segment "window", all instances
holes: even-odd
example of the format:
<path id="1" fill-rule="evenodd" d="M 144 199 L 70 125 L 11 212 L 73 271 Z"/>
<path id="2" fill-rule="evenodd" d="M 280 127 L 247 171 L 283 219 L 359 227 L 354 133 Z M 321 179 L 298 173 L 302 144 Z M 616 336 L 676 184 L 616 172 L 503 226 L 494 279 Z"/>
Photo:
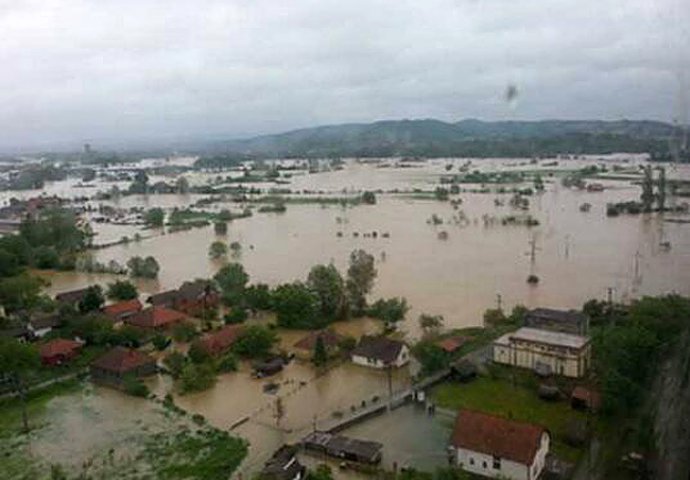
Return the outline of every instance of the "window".
<path id="1" fill-rule="evenodd" d="M 485 470 L 487 468 L 487 464 L 484 460 L 484 462 L 482 462 L 482 466 Z"/>
<path id="2" fill-rule="evenodd" d="M 493 459 L 493 469 L 500 470 L 501 468 L 501 461 L 500 457 L 494 456 Z"/>
<path id="3" fill-rule="evenodd" d="M 469 463 L 470 465 L 474 465 L 474 459 L 471 457 L 470 456 Z"/>

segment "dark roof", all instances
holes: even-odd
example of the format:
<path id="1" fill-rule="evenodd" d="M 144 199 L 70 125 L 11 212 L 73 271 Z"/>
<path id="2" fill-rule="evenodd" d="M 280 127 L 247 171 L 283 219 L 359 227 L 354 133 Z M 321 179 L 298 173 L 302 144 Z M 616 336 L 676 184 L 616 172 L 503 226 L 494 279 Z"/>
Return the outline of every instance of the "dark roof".
<path id="1" fill-rule="evenodd" d="M 62 323 L 62 322 L 58 313 L 38 313 L 33 315 L 29 321 L 30 326 L 35 329 L 39 329 L 59 327 Z"/>
<path id="2" fill-rule="evenodd" d="M 138 312 L 126 318 L 124 321 L 128 324 L 139 327 L 148 328 L 155 328 L 164 327 L 187 319 L 186 315 L 178 311 L 158 306 L 153 306 Z"/>
<path id="3" fill-rule="evenodd" d="M 360 356 L 379 360 L 385 363 L 391 363 L 396 360 L 405 344 L 399 341 L 390 339 L 386 337 L 377 337 L 363 336 L 357 346 L 352 352 L 352 356 Z"/>
<path id="4" fill-rule="evenodd" d="M 30 335 L 29 331 L 26 327 L 22 326 L 13 327 L 0 330 L 0 337 L 8 337 L 13 338 L 26 337 Z"/>
<path id="5" fill-rule="evenodd" d="M 265 464 L 260 474 L 260 478 L 269 478 L 277 480 L 290 480 L 296 477 L 298 473 L 303 472 L 304 468 L 296 459 L 297 448 L 292 446 L 284 445 L 274 453 L 272 457 Z"/>
<path id="6" fill-rule="evenodd" d="M 373 463 L 377 461 L 380 457 L 383 445 L 377 442 L 355 439 L 348 437 L 323 432 L 315 431 L 306 436 L 301 442 L 308 448 L 314 447 L 326 450 L 332 455 L 337 456 L 347 455 L 348 456 L 354 456 L 359 459 Z"/>
<path id="7" fill-rule="evenodd" d="M 126 373 L 140 367 L 148 364 L 155 363 L 155 359 L 137 350 L 120 347 L 115 347 L 92 363 L 92 366 L 100 369 L 118 373 Z"/>
<path id="8" fill-rule="evenodd" d="M 207 280 L 194 280 L 196 281 L 183 283 L 177 292 L 177 297 L 181 299 L 192 300 L 198 299 L 204 296 L 204 295 L 216 293 L 216 290 L 212 282 Z"/>
<path id="9" fill-rule="evenodd" d="M 147 302 L 153 305 L 158 306 L 163 306 L 172 305 L 177 295 L 177 290 L 170 290 L 161 292 L 148 297 Z"/>
<path id="10" fill-rule="evenodd" d="M 321 330 L 319 331 L 312 332 L 295 343 L 294 347 L 302 350 L 313 351 L 315 347 L 318 338 L 321 338 L 326 348 L 333 348 L 337 347 L 344 337 L 331 330 Z"/>
<path id="11" fill-rule="evenodd" d="M 528 323 L 531 317 L 542 319 L 563 323 L 578 325 L 586 321 L 588 317 L 581 312 L 573 310 L 565 311 L 567 310 L 559 310 L 547 308 L 537 308 L 528 312 L 526 316 L 526 320 Z"/>
<path id="12" fill-rule="evenodd" d="M 55 300 L 62 303 L 73 304 L 81 301 L 89 290 L 89 287 L 81 289 L 75 290 L 58 293 L 55 298 Z"/>
<path id="13" fill-rule="evenodd" d="M 510 420 L 504 418 L 470 410 L 459 410 L 451 439 L 452 446 L 503 458 L 525 465 L 532 465 L 535 456 L 541 444 L 542 434 L 546 432 L 544 428 L 538 425 Z"/>

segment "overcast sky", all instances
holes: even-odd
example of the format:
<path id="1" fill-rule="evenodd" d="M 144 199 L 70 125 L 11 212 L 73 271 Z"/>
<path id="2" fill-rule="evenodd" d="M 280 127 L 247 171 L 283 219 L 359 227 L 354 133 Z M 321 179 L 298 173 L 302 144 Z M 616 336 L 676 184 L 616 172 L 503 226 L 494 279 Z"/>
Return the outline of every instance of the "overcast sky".
<path id="1" fill-rule="evenodd" d="M 0 147 L 62 145 L 119 141 L 224 135 L 230 138 L 329 123 L 405 118 L 465 119 L 623 118 L 673 120 L 681 115 L 682 70 L 687 72 L 690 56 L 690 8 L 685 0 L 339 0 L 133 1 L 0 0 Z M 518 87 L 517 102 L 507 103 L 504 95 L 509 84 Z"/>

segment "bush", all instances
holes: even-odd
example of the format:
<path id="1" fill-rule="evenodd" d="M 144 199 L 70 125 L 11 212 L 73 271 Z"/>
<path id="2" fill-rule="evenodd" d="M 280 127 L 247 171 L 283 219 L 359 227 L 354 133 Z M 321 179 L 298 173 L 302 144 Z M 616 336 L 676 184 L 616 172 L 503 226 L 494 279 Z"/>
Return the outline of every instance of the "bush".
<path id="1" fill-rule="evenodd" d="M 124 378 L 124 389 L 127 394 L 134 396 L 146 398 L 149 394 L 149 390 L 147 386 L 139 379 L 132 375 L 129 375 Z"/>
<path id="2" fill-rule="evenodd" d="M 180 386 L 183 393 L 202 391 L 212 387 L 216 381 L 216 376 L 213 368 L 209 363 L 201 364 L 188 363 L 184 367 L 180 376 Z"/>
<path id="3" fill-rule="evenodd" d="M 175 351 L 166 356 L 163 360 L 164 365 L 170 372 L 173 378 L 178 378 L 182 372 L 183 369 L 186 363 L 186 357 L 182 353 Z"/>
<path id="4" fill-rule="evenodd" d="M 267 356 L 270 352 L 273 346 L 278 340 L 277 334 L 272 330 L 266 327 L 258 325 L 250 325 L 244 329 L 232 349 L 240 356 L 252 358 L 262 358 Z"/>
<path id="5" fill-rule="evenodd" d="M 147 278 L 152 279 L 157 278 L 160 270 L 160 266 L 154 257 L 150 256 L 143 258 L 139 256 L 136 256 L 129 259 L 126 266 L 128 267 L 130 276 L 136 278 Z"/>
<path id="6" fill-rule="evenodd" d="M 170 339 L 160 334 L 156 334 L 151 340 L 154 347 L 159 351 L 166 349 L 171 342 Z"/>
<path id="7" fill-rule="evenodd" d="M 238 363 L 237 359 L 235 355 L 229 352 L 224 355 L 217 363 L 216 370 L 221 373 L 232 372 L 236 371 L 238 367 Z"/>
<path id="8" fill-rule="evenodd" d="M 119 280 L 115 282 L 108 285 L 106 296 L 112 300 L 122 301 L 135 299 L 138 297 L 138 293 L 137 289 L 135 285 L 128 281 L 119 281 Z"/>
<path id="9" fill-rule="evenodd" d="M 198 364 L 206 363 L 211 362 L 212 357 L 197 341 L 190 346 L 188 353 L 188 357 L 193 363 Z"/>
<path id="10" fill-rule="evenodd" d="M 243 308 L 234 308 L 224 316 L 224 320 L 225 324 L 237 324 L 242 323 L 246 321 L 248 317 L 247 311 Z"/>
<path id="11" fill-rule="evenodd" d="M 182 342 L 188 342 L 194 339 L 198 334 L 196 327 L 192 324 L 188 322 L 181 322 L 174 326 L 172 332 L 172 336 L 175 341 Z"/>

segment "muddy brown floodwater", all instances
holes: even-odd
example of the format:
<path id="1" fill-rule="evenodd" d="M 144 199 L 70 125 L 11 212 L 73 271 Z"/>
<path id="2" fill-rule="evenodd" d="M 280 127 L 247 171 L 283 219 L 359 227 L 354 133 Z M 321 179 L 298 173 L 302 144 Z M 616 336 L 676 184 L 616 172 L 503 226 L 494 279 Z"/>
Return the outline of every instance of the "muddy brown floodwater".
<path id="1" fill-rule="evenodd" d="M 213 275 L 223 263 L 208 260 L 208 246 L 216 239 L 241 242 L 242 252 L 236 260 L 243 264 L 253 282 L 278 283 L 305 278 L 312 265 L 332 262 L 344 273 L 350 252 L 360 247 L 376 256 L 378 276 L 371 298 L 404 296 L 412 307 L 402 327 L 410 340 L 419 337 L 417 319 L 420 313 L 443 314 L 446 327 L 480 326 L 484 309 L 495 306 L 499 295 L 505 309 L 517 304 L 578 309 L 587 298 L 605 298 L 609 288 L 615 299 L 624 301 L 642 295 L 675 292 L 690 294 L 690 225 L 666 222 L 659 214 L 606 218 L 606 203 L 639 199 L 640 188 L 629 181 L 601 180 L 607 190 L 596 194 L 562 188 L 558 178 L 545 175 L 546 192 L 530 197 L 530 213 L 540 221 L 539 227 L 484 225 L 483 215 L 500 217 L 516 213 L 508 204 L 509 194 L 460 193 L 463 203 L 456 212 L 450 203 L 401 195 L 378 195 L 378 204 L 348 208 L 290 203 L 285 214 L 260 214 L 230 223 L 227 237 L 217 237 L 211 227 L 170 234 L 96 251 L 94 256 L 103 263 L 113 259 L 124 264 L 132 255 L 155 256 L 162 267 L 158 281 L 140 282 L 141 289 L 148 293 L 179 286 L 183 281 Z M 344 364 L 318 377 L 310 364 L 295 362 L 270 381 L 278 382 L 285 413 L 277 426 L 275 396 L 263 392 L 264 381 L 252 379 L 247 364 L 236 373 L 221 375 L 216 386 L 204 393 L 176 397 L 177 404 L 190 411 L 201 413 L 218 427 L 227 428 L 248 415 L 251 419 L 234 430 L 252 441 L 250 456 L 241 468 L 244 473 L 255 471 L 271 451 L 287 440 L 294 440 L 311 427 L 315 415 L 320 420 L 387 391 L 386 373 Z M 290 188 L 316 190 L 335 195 L 371 189 L 434 189 L 447 161 L 435 161 L 418 168 L 395 169 L 351 164 L 341 171 L 292 177 Z M 59 273 L 49 275 L 52 292 L 114 280 L 114 276 Z M 195 202 L 199 196 L 153 195 L 122 198 L 120 206 L 183 206 Z M 476 169 L 534 169 L 534 165 L 508 166 L 509 160 L 474 161 Z M 93 226 L 105 238 L 115 239 L 135 233 L 134 227 Z M 162 396 L 172 388 L 168 378 L 154 379 L 152 389 Z M 393 379 L 394 390 L 410 384 L 408 371 L 399 371 Z M 668 171 L 669 178 L 690 178 L 689 166 L 678 166 Z M 351 334 L 367 332 L 372 324 L 350 323 Z M 538 286 L 530 287 L 525 280 L 531 272 L 541 277 Z M 560 162 L 559 168 L 580 168 L 588 162 Z M 283 332 L 283 343 L 292 344 L 299 334 Z M 426 222 L 434 214 L 443 219 L 443 225 L 433 226 Z M 593 206 L 587 214 L 578 209 L 586 201 Z M 468 222 L 453 221 L 461 209 Z M 535 262 L 529 256 L 531 240 L 535 245 Z M 238 208 L 238 204 L 216 205 L 212 208 Z M 439 240 L 440 231 L 447 231 L 448 240 Z M 454 160 L 454 172 L 465 160 Z M 661 242 L 670 242 L 671 249 L 661 248 Z M 503 200 L 505 206 L 495 206 L 496 198 Z M 376 230 L 377 238 L 362 235 Z"/>

